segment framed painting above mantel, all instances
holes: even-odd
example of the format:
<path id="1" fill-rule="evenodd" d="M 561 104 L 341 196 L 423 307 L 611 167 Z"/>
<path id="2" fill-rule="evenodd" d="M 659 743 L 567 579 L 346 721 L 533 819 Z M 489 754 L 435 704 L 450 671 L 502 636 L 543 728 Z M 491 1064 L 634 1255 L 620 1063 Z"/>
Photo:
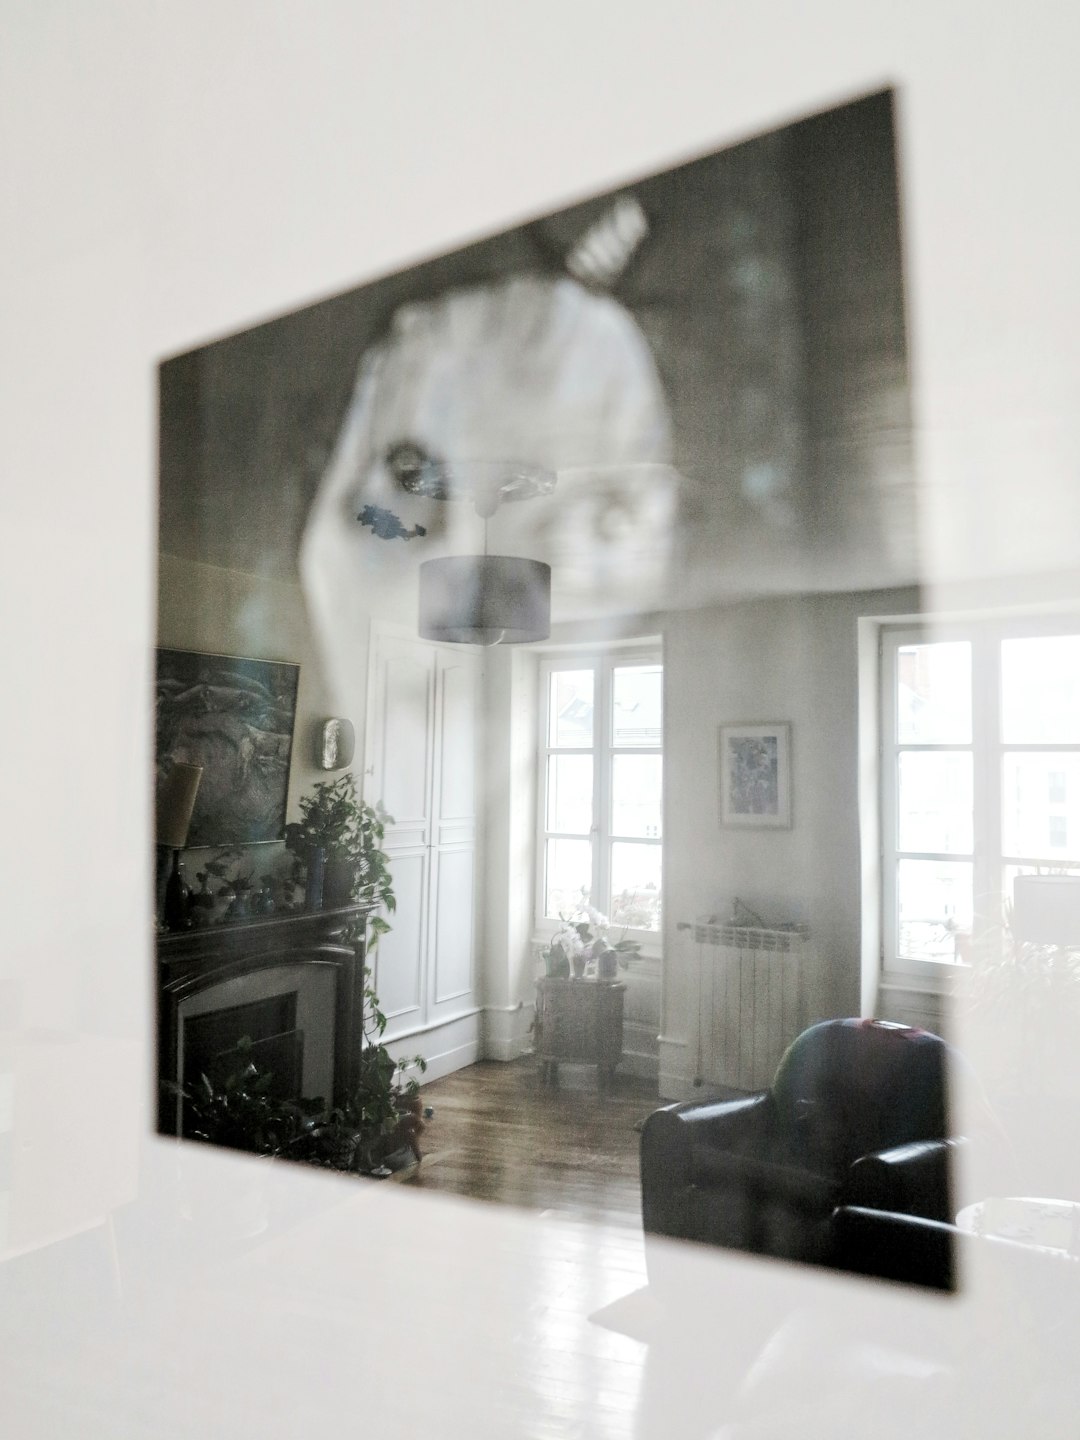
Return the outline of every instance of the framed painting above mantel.
<path id="1" fill-rule="evenodd" d="M 721 725 L 719 735 L 720 823 L 725 826 L 748 828 L 791 828 L 791 725 L 787 722 Z"/>
<path id="2" fill-rule="evenodd" d="M 295 720 L 299 664 L 168 649 L 158 649 L 156 679 L 156 767 L 159 786 L 177 761 L 204 767 L 187 838 L 188 848 L 280 841 L 284 838 L 288 785 Z"/>

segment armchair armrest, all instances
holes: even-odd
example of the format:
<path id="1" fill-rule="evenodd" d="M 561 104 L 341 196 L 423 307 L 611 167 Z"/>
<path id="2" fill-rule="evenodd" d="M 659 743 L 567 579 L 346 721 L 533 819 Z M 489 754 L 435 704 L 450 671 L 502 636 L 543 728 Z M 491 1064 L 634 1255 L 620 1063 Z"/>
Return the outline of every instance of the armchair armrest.
<path id="1" fill-rule="evenodd" d="M 956 1287 L 956 1240 L 959 1233 L 952 1226 L 932 1220 L 878 1209 L 842 1206 L 833 1214 L 834 1265 L 854 1273 L 952 1292 Z"/>
<path id="2" fill-rule="evenodd" d="M 702 1154 L 714 1150 L 737 1151 L 748 1145 L 763 1145 L 773 1126 L 774 1109 L 767 1091 L 754 1096 L 728 1101 L 682 1103 L 661 1108 L 647 1117 L 641 1133 L 641 1172 L 643 1223 L 646 1232 L 685 1237 L 689 1232 L 685 1211 L 687 1198 L 698 1171 Z"/>
<path id="3" fill-rule="evenodd" d="M 844 1188 L 844 1203 L 851 1206 L 912 1216 L 948 1223 L 955 1219 L 953 1169 L 958 1152 L 968 1142 L 960 1136 L 947 1139 L 914 1142 L 869 1154 L 856 1161 L 848 1171 Z"/>

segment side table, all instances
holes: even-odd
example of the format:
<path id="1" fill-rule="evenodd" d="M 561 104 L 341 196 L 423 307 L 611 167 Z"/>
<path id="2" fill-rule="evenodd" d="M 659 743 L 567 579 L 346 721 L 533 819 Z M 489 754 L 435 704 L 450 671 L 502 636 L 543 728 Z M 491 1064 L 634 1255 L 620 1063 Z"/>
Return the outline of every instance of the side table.
<path id="1" fill-rule="evenodd" d="M 614 981 L 544 977 L 537 981 L 536 1026 L 536 1051 L 540 1064 L 542 1083 L 554 1086 L 558 1084 L 559 1061 L 594 1064 L 598 1067 L 598 1087 L 602 1094 L 609 1087 L 622 1054 L 625 983 Z"/>
<path id="2" fill-rule="evenodd" d="M 990 1198 L 964 1207 L 955 1218 L 958 1228 L 970 1234 L 992 1236 L 1059 1252 L 1075 1258 L 1080 1256 L 1080 1203 L 1054 1198 L 1005 1196 Z"/>

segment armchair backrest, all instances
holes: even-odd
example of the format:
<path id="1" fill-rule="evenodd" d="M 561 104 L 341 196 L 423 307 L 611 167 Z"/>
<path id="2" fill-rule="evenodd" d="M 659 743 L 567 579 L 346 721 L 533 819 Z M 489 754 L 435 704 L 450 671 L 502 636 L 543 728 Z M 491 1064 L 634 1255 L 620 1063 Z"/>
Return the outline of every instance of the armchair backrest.
<path id="1" fill-rule="evenodd" d="M 789 1148 L 818 1169 L 836 1170 L 873 1151 L 919 1140 L 944 1138 L 947 1134 L 946 1045 L 938 1036 L 903 1025 L 864 1019 L 840 1019 L 821 1022 L 804 1031 L 790 1046 L 779 1064 L 771 1090 L 779 1129 Z"/>

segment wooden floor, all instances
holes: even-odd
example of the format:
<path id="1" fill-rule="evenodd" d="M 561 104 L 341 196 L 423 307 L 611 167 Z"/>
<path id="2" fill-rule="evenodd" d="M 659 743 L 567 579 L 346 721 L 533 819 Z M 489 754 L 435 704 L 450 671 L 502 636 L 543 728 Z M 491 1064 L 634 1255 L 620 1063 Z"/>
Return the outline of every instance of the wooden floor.
<path id="1" fill-rule="evenodd" d="M 483 1061 L 423 1087 L 423 1099 L 436 1112 L 420 1142 L 426 1156 L 420 1165 L 401 1176 L 401 1183 L 433 1191 L 504 1203 L 579 1220 L 596 1220 L 640 1230 L 639 1136 L 635 1127 L 659 1104 L 656 1082 L 616 1074 L 613 1089 L 600 1096 L 593 1067 L 560 1066 L 559 1088 L 541 1087 L 537 1062 L 529 1057 L 513 1062 Z"/>
<path id="2" fill-rule="evenodd" d="M 640 1217 L 637 1125 L 657 1104 L 655 1086 L 624 1076 L 601 1098 L 592 1072 L 563 1066 L 560 1090 L 541 1089 L 536 1063 L 527 1061 L 482 1063 L 424 1087 L 435 1114 L 421 1141 L 427 1155 L 419 1166 L 379 1183 L 233 1156 L 219 1173 L 208 1148 L 185 1143 L 151 1152 L 164 1166 L 152 1187 L 117 1220 L 118 1268 L 102 1235 L 90 1234 L 0 1268 L 0 1394 L 20 1411 L 19 1440 L 46 1440 L 87 1431 L 87 1414 L 107 1416 L 99 1432 L 121 1440 L 189 1440 L 228 1434 L 280 1437 L 335 1432 L 344 1424 L 409 1435 L 462 1434 L 461 1415 L 475 1440 L 709 1440 L 727 1417 L 742 1374 L 768 1332 L 750 1324 L 751 1294 L 727 1296 L 741 1317 L 737 1335 L 688 1321 L 648 1284 Z M 420 1205 L 418 1191 L 502 1203 L 449 1206 L 445 1225 L 431 1223 L 436 1203 Z M 209 1165 L 220 1177 L 212 1205 L 193 1206 L 199 1172 Z M 398 1347 L 371 1343 L 372 1325 L 391 1328 Z"/>
<path id="3" fill-rule="evenodd" d="M 423 1087 L 423 1100 L 435 1110 L 421 1141 L 424 1160 L 396 1178 L 409 1187 L 514 1206 L 544 1215 L 552 1222 L 532 1232 L 528 1251 L 513 1257 L 512 1270 L 523 1291 L 512 1344 L 494 1405 L 505 1410 L 505 1434 L 619 1440 L 670 1433 L 667 1414 L 659 1430 L 647 1376 L 647 1348 L 636 1331 L 645 1302 L 646 1275 L 640 1204 L 639 1135 L 635 1127 L 659 1104 L 656 1083 L 616 1074 L 612 1090 L 600 1096 L 594 1068 L 561 1065 L 558 1089 L 541 1086 L 537 1061 L 529 1057 L 513 1062 L 483 1061 Z"/>

